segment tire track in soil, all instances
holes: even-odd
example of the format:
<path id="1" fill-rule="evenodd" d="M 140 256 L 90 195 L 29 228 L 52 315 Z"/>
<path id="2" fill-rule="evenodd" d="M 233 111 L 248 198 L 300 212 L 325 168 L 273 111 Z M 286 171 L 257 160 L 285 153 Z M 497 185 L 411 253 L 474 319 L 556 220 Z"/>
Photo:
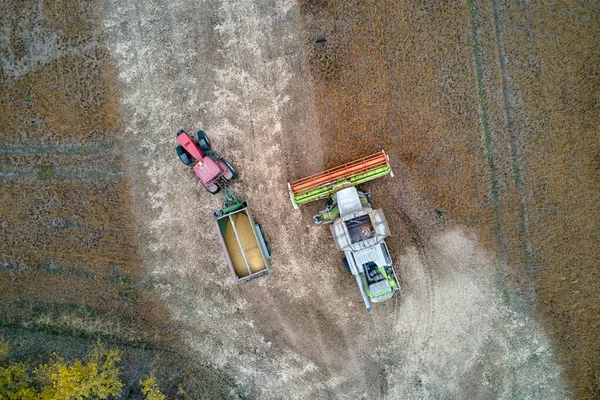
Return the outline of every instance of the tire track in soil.
<path id="1" fill-rule="evenodd" d="M 248 78 L 250 76 L 251 66 L 250 61 L 243 62 L 249 59 L 242 57 L 244 50 L 242 46 L 244 34 L 241 32 L 245 26 L 240 15 L 238 18 L 238 29 L 234 29 L 231 33 L 234 38 L 232 47 L 236 50 L 231 52 L 231 48 L 227 48 L 227 51 L 230 55 L 232 61 L 233 68 L 238 71 L 243 78 L 244 85 L 240 86 L 241 93 L 237 99 L 243 104 L 243 114 L 247 117 L 247 121 L 249 126 L 250 138 L 254 142 L 256 138 L 256 134 L 254 124 L 254 119 L 252 116 L 252 111 L 250 97 L 250 84 Z M 252 169 L 251 174 L 256 176 L 258 162 L 259 160 L 255 152 L 251 152 L 249 157 L 251 161 L 250 164 Z"/>
<path id="2" fill-rule="evenodd" d="M 516 127 L 514 115 L 514 99 L 510 85 L 511 79 L 508 69 L 508 58 L 504 43 L 504 36 L 505 30 L 504 26 L 503 7 L 498 0 L 492 0 L 492 4 L 498 51 L 499 51 L 499 61 L 501 70 L 503 87 L 502 89 L 506 122 L 506 126 L 510 139 L 510 146 L 514 175 L 514 179 L 518 194 L 520 221 L 520 227 L 522 231 L 524 243 L 523 242 L 524 261 L 527 274 L 527 293 L 530 301 L 534 301 L 536 294 L 536 290 L 532 275 L 532 268 L 533 256 L 525 188 L 522 178 L 524 169 L 522 161 L 523 157 L 522 152 L 522 144 L 521 137 Z"/>
<path id="3" fill-rule="evenodd" d="M 496 240 L 501 256 L 506 260 L 506 241 L 504 237 L 500 212 L 500 193 L 497 170 L 497 164 L 493 142 L 492 131 L 490 125 L 485 82 L 484 81 L 484 66 L 483 53 L 479 31 L 480 27 L 479 14 L 479 10 L 472 0 L 467 0 L 470 16 L 473 52 L 478 86 L 478 93 L 480 105 L 480 117 L 483 128 L 483 142 L 488 163 L 489 174 L 490 194 L 494 216 L 494 225 Z"/>
<path id="4" fill-rule="evenodd" d="M 283 327 L 282 332 L 277 333 L 269 332 L 270 328 L 263 331 L 268 336 L 275 335 L 274 343 L 279 343 L 280 350 L 285 351 L 292 349 L 299 355 L 303 356 L 317 365 L 324 377 L 323 381 L 331 379 L 338 374 L 338 360 L 329 349 L 338 348 L 342 354 L 349 352 L 346 344 L 344 332 L 338 332 L 336 343 L 331 343 L 329 331 L 336 330 L 336 323 L 325 323 L 328 319 L 320 309 L 308 304 L 305 309 L 301 307 L 294 312 L 292 307 L 280 306 L 282 300 L 267 293 L 260 295 L 268 306 L 260 312 L 255 309 L 251 313 L 259 326 L 271 325 L 273 327 Z M 248 77 L 255 77 L 256 73 L 251 57 L 243 57 L 244 52 L 249 50 L 243 46 L 244 38 L 249 36 L 252 32 L 244 32 L 250 29 L 239 16 L 238 27 L 231 32 L 234 45 L 228 51 L 233 62 L 233 68 L 243 75 L 243 84 L 240 88 L 241 93 L 238 99 L 243 106 L 242 114 L 248 119 L 251 141 L 260 140 L 256 136 L 253 111 L 257 106 L 252 101 L 252 87 Z M 284 171 L 284 175 L 290 176 L 295 167 L 288 159 L 295 154 L 298 147 L 298 141 L 296 137 L 288 138 L 284 129 L 280 129 L 278 134 L 274 134 L 275 141 L 281 146 L 281 154 L 286 158 L 276 165 Z M 263 154 L 252 152 L 244 157 L 251 163 L 250 176 L 261 176 L 260 169 L 265 160 Z M 313 390 L 324 390 L 328 397 L 335 399 L 336 395 L 328 386 L 319 387 Z M 272 319 L 263 317 L 271 313 Z M 258 125 L 259 136 L 262 128 Z M 285 262 L 285 257 L 279 262 Z M 271 319 L 271 323 L 264 323 Z M 256 118 L 260 121 L 260 115 Z"/>
<path id="5" fill-rule="evenodd" d="M 418 227 L 412 220 L 408 214 L 401 207 L 393 207 L 393 209 L 401 219 L 410 234 L 410 239 L 415 245 L 425 272 L 426 282 L 426 300 L 428 304 L 428 312 L 426 322 L 425 331 L 426 337 L 421 346 L 421 351 L 425 351 L 429 348 L 434 332 L 434 325 L 436 317 L 436 310 L 437 306 L 436 295 L 436 290 L 437 280 L 433 270 L 437 265 L 429 250 L 431 247 L 427 240 Z M 422 356 L 418 362 L 418 366 L 414 378 L 414 387 L 424 390 L 420 376 L 425 372 L 425 367 Z M 394 313 L 398 312 L 395 308 Z"/>
<path id="6" fill-rule="evenodd" d="M 426 280 L 426 293 L 428 305 L 428 310 L 425 329 L 427 337 L 424 343 L 424 347 L 427 347 L 433 335 L 433 327 L 436 317 L 436 291 L 437 279 L 433 270 L 437 267 L 437 263 L 430 253 L 431 245 L 417 225 L 408 214 L 408 213 L 398 206 L 393 206 L 392 210 L 398 215 L 410 234 L 410 241 L 414 244 L 424 268 Z M 400 305 L 400 296 L 394 296 L 398 299 L 394 303 L 394 313 L 396 313 Z M 401 248 L 401 239 L 397 237 L 398 248 Z M 399 204 L 397 201 L 393 203 Z"/>
<path id="7" fill-rule="evenodd" d="M 394 196 L 394 200 L 387 204 L 385 209 L 389 215 L 397 215 L 409 234 L 408 241 L 413 244 L 417 251 L 423 269 L 425 280 L 425 298 L 427 310 L 424 327 L 424 340 L 417 351 L 424 352 L 429 348 L 434 335 L 434 328 L 437 311 L 437 291 L 438 281 L 434 271 L 439 268 L 437 262 L 431 254 L 433 246 L 427 238 L 426 233 L 417 225 L 406 211 L 397 204 L 402 204 L 400 198 Z M 388 374 L 385 366 L 369 357 L 367 364 L 367 369 L 372 371 L 372 381 L 378 382 L 379 392 L 378 397 L 382 399 L 388 398 L 389 387 L 388 380 Z M 395 323 L 390 322 L 390 314 L 381 313 L 378 325 L 384 327 L 377 332 L 376 339 L 380 341 L 398 336 Z M 403 273 L 399 273 L 398 278 L 402 290 L 393 297 L 392 303 L 391 320 L 395 321 L 399 320 L 403 312 L 403 294 L 408 283 L 403 278 Z M 421 377 L 426 371 L 426 366 L 422 357 L 420 357 L 413 377 L 415 390 L 420 390 L 425 397 L 424 388 Z M 407 244 L 402 235 L 395 235 L 396 252 Z"/>
<path id="8" fill-rule="evenodd" d="M 291 348 L 322 368 L 322 372 L 329 380 L 337 374 L 338 361 L 334 353 L 348 353 L 343 330 L 336 336 L 339 340 L 332 344 L 329 332 L 337 327 L 335 323 L 322 323 L 327 317 L 317 308 L 313 309 L 311 304 L 305 307 L 309 310 L 300 309 L 297 314 L 302 318 L 293 319 L 290 307 L 283 305 L 281 298 L 277 298 L 258 288 L 253 288 L 257 290 L 252 297 L 264 299 L 259 306 L 255 305 L 249 313 L 257 322 L 256 326 L 271 326 L 264 331 L 268 332 L 275 327 L 283 327 L 282 332 L 275 333 L 271 332 L 266 336 L 275 335 L 274 343 L 287 344 L 279 347 L 283 354 Z M 246 122 L 250 141 L 260 144 L 264 141 L 265 127 L 265 109 L 271 108 L 276 116 L 281 113 L 281 94 L 286 92 L 277 85 L 272 86 L 270 102 L 261 106 L 260 102 L 265 100 L 259 98 L 257 105 L 256 84 L 265 85 L 264 78 L 257 70 L 256 59 L 249 55 L 255 43 L 247 38 L 252 38 L 253 18 L 233 15 L 232 20 L 237 22 L 234 27 L 223 28 L 224 35 L 230 38 L 229 44 L 222 54 L 231 61 L 231 67 L 241 79 L 236 101 L 240 104 L 239 113 Z M 272 194 L 277 192 L 273 187 L 276 183 L 267 181 L 264 169 L 264 165 L 277 166 L 289 174 L 294 165 L 288 161 L 289 154 L 294 154 L 297 147 L 298 137 L 288 138 L 284 129 L 269 132 L 274 138 L 272 143 L 281 146 L 279 151 L 286 159 L 282 162 L 267 163 L 262 152 L 251 152 L 245 154 L 240 162 L 245 165 L 251 164 L 247 170 L 245 189 L 247 195 L 253 191 L 250 181 L 254 177 L 262 178 Z M 253 206 L 256 214 L 261 216 L 259 206 Z M 332 348 L 342 348 L 340 352 L 327 351 Z M 285 262 L 286 254 L 279 257 L 279 262 Z M 234 14 L 233 9 L 226 9 L 226 14 Z M 241 139 L 229 137 L 234 144 Z M 287 83 L 286 78 L 279 75 L 280 80 Z M 277 216 L 278 208 L 270 211 Z M 286 195 L 285 209 L 289 208 Z M 264 318 L 271 313 L 272 318 Z M 260 48 L 256 56 L 264 49 Z M 329 396 L 335 396 L 329 391 Z M 261 308 L 264 303 L 266 308 Z"/>

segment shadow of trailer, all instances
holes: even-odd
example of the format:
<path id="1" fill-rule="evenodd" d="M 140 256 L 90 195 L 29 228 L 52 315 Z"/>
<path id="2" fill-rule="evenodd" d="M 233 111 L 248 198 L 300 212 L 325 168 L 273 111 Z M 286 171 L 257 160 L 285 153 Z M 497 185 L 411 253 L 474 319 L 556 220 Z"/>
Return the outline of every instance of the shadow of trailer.
<path id="1" fill-rule="evenodd" d="M 271 256 L 261 226 L 255 223 L 246 202 L 240 202 L 232 196 L 232 201 L 227 201 L 224 208 L 214 213 L 214 224 L 230 270 L 235 282 L 250 280 L 257 277 L 270 274 Z"/>

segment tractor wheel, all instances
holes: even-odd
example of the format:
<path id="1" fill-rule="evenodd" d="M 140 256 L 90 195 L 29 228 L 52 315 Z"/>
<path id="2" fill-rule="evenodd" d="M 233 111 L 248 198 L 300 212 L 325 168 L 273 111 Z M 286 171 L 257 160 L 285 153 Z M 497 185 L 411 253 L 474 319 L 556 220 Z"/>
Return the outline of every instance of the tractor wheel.
<path id="1" fill-rule="evenodd" d="M 177 146 L 176 148 L 177 154 L 182 163 L 186 165 L 190 165 L 191 163 L 190 155 L 187 152 L 183 147 L 184 146 Z"/>
<path id="2" fill-rule="evenodd" d="M 186 133 L 185 130 L 181 129 L 183 130 L 181 130 L 177 133 L 177 137 L 181 135 L 182 134 Z"/>
<path id="3" fill-rule="evenodd" d="M 218 185 L 214 184 L 210 186 L 208 186 L 204 185 L 201 181 L 201 184 L 209 193 L 213 195 L 217 194 L 220 190 L 220 188 Z"/>
<path id="4" fill-rule="evenodd" d="M 197 133 L 198 139 L 198 143 L 203 152 L 206 152 L 211 150 L 211 145 L 210 141 L 204 131 L 200 130 Z"/>
<path id="5" fill-rule="evenodd" d="M 346 257 L 345 256 L 342 260 L 342 262 L 346 271 L 348 272 L 348 274 L 352 275 L 352 273 L 350 269 L 348 261 Z"/>
<path id="6" fill-rule="evenodd" d="M 237 178 L 238 178 L 239 175 L 236 169 L 228 162 L 224 159 L 221 159 L 221 160 L 225 166 L 226 166 L 229 171 L 229 173 L 225 174 L 225 178 L 228 180 L 233 180 Z"/>

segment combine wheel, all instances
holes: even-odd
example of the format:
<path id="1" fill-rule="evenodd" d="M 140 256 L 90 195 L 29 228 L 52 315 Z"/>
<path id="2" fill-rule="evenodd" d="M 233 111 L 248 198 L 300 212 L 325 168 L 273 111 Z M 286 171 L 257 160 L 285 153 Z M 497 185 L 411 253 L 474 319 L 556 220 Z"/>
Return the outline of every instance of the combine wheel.
<path id="1" fill-rule="evenodd" d="M 212 186 L 207 186 L 200 182 L 203 187 L 211 194 L 213 195 L 217 194 L 220 190 L 220 188 L 218 185 L 214 184 L 210 185 Z"/>
<path id="2" fill-rule="evenodd" d="M 211 145 L 210 141 L 204 131 L 200 130 L 197 133 L 198 139 L 198 143 L 203 152 L 207 152 L 211 150 Z"/>
<path id="3" fill-rule="evenodd" d="M 191 163 L 190 155 L 187 152 L 183 147 L 182 145 L 176 147 L 177 154 L 182 163 L 186 165 L 190 165 Z"/>
<path id="4" fill-rule="evenodd" d="M 228 180 L 233 180 L 237 178 L 238 178 L 239 175 L 236 169 L 228 162 L 224 159 L 220 159 L 229 171 L 225 174 L 225 178 Z"/>
<path id="5" fill-rule="evenodd" d="M 346 271 L 348 272 L 348 274 L 352 275 L 347 258 L 345 256 L 342 260 L 342 262 Z"/>

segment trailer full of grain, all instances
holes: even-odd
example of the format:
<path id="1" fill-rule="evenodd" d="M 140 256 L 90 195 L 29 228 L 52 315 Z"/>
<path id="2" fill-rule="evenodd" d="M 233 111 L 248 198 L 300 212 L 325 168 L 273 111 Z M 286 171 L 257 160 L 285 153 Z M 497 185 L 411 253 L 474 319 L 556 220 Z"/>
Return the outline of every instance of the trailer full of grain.
<path id="1" fill-rule="evenodd" d="M 215 231 L 216 230 L 234 281 L 242 281 L 247 280 L 270 273 L 270 253 L 261 226 L 255 223 L 246 202 L 240 202 L 228 191 L 226 198 L 225 206 L 214 214 Z"/>

